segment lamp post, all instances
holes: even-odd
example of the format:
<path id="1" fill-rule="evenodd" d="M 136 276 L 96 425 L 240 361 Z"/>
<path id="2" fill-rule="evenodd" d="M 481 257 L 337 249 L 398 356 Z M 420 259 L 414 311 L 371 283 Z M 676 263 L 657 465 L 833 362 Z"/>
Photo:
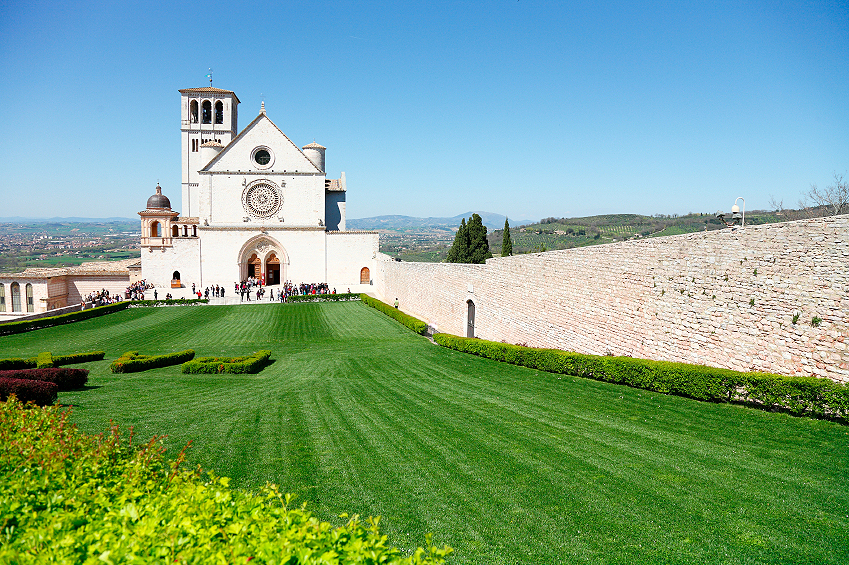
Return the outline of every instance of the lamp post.
<path id="1" fill-rule="evenodd" d="M 735 220 L 740 219 L 741 223 L 741 228 L 744 227 L 745 219 L 745 199 L 742 197 L 738 197 L 735 201 L 735 203 L 732 207 L 732 218 Z M 743 203 L 742 214 L 740 208 L 737 204 L 737 201 L 741 201 L 742 199 Z"/>

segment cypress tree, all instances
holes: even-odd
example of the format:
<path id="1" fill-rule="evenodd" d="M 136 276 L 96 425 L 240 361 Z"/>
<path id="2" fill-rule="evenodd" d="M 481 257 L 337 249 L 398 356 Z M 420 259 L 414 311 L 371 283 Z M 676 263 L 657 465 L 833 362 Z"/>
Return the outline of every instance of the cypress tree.
<path id="1" fill-rule="evenodd" d="M 503 231 L 503 236 L 501 252 L 501 256 L 504 257 L 510 256 L 513 254 L 512 243 L 510 232 L 509 222 L 507 218 L 505 218 L 505 223 Z"/>
<path id="2" fill-rule="evenodd" d="M 488 258 L 492 258 L 487 238 L 487 228 L 483 225 L 481 217 L 475 213 L 470 219 L 467 225 L 468 239 L 468 251 L 467 260 L 462 262 L 484 264 Z"/>
<path id="3" fill-rule="evenodd" d="M 455 239 L 449 252 L 446 261 L 452 263 L 463 263 L 468 262 L 469 236 L 465 218 L 462 218 L 461 225 L 455 235 Z"/>

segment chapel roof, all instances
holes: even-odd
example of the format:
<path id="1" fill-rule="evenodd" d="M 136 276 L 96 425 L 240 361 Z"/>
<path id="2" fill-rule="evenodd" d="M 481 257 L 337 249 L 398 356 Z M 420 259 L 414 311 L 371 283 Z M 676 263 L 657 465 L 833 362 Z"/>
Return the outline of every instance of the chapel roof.
<path id="1" fill-rule="evenodd" d="M 166 196 L 162 194 L 161 186 L 157 183 L 156 189 L 156 193 L 150 197 L 147 201 L 146 209 L 166 209 L 170 210 L 171 208 L 170 200 Z"/>
<path id="2" fill-rule="evenodd" d="M 192 94 L 231 94 L 237 103 L 241 103 L 236 94 L 232 91 L 211 87 L 202 87 L 200 88 L 194 88 L 180 89 L 179 91 L 182 95 L 183 93 Z"/>
<path id="3" fill-rule="evenodd" d="M 141 260 L 137 258 L 131 258 L 118 261 L 102 261 L 82 263 L 82 265 L 66 267 L 30 267 L 21 272 L 9 274 L 7 273 L 2 274 L 2 278 L 7 279 L 46 278 L 70 275 L 80 276 L 85 275 L 126 275 L 128 267 Z"/>
<path id="4" fill-rule="evenodd" d="M 325 149 L 327 148 L 323 146 L 319 144 L 318 145 L 315 141 L 305 146 L 301 149 Z"/>

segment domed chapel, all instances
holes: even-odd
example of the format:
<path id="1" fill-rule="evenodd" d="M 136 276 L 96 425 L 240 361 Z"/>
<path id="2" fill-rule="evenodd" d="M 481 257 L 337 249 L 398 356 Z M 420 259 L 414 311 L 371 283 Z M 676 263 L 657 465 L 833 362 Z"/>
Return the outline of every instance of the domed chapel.
<path id="1" fill-rule="evenodd" d="M 179 212 L 172 209 L 171 201 L 158 184 L 141 215 L 141 277 L 158 287 L 174 287 L 227 285 L 253 277 L 271 285 L 289 280 L 296 284 L 328 282 L 329 287 L 362 292 L 370 282 L 378 251 L 378 233 L 346 230 L 346 181 L 344 171 L 338 179 L 327 179 L 325 169 L 325 147 L 314 142 L 299 148 L 267 117 L 263 101 L 258 116 L 238 133 L 238 98 L 234 92 L 213 87 L 181 89 L 181 131 L 182 177 Z"/>

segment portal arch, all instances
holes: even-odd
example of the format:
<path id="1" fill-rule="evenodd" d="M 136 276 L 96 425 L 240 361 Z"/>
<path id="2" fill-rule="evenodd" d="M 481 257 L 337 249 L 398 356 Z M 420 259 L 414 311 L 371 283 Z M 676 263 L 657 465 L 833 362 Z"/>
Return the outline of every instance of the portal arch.
<path id="1" fill-rule="evenodd" d="M 274 238 L 265 234 L 261 234 L 248 239 L 241 248 L 238 255 L 239 275 L 241 280 L 245 280 L 250 276 L 255 276 L 256 278 L 268 280 L 267 276 L 271 271 L 273 278 L 272 284 L 277 284 L 286 279 L 286 273 L 289 263 L 289 258 L 284 247 Z"/>

